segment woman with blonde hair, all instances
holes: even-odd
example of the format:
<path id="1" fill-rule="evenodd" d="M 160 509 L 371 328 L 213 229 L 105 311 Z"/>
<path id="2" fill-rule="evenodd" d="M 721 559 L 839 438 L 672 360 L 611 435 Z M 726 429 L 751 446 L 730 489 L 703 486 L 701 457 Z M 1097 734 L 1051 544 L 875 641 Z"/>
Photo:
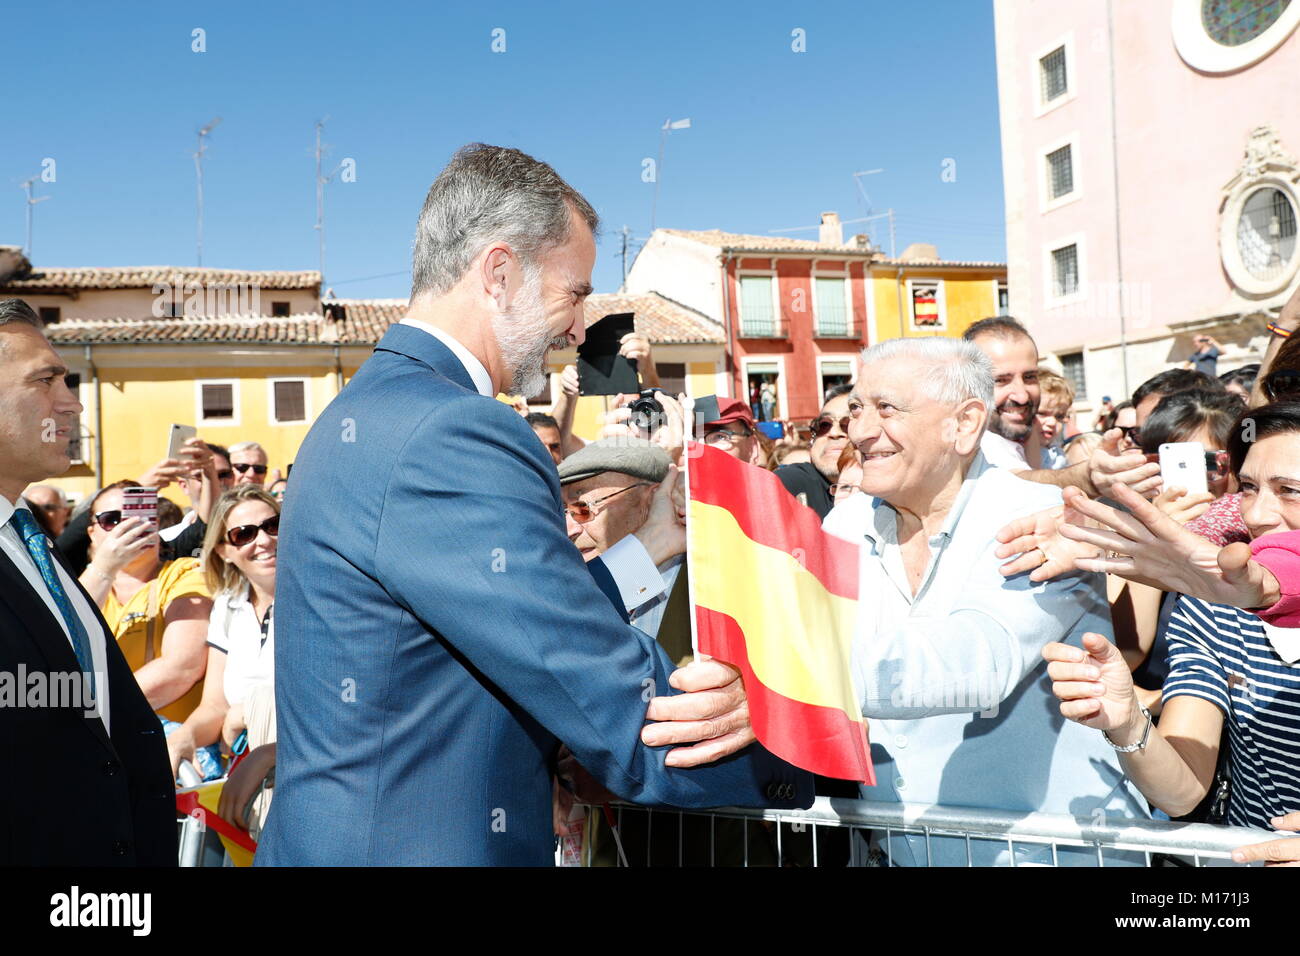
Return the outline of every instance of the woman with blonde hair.
<path id="1" fill-rule="evenodd" d="M 246 740 L 249 755 L 233 772 L 222 793 L 220 815 L 243 827 L 249 826 L 242 813 L 275 765 L 273 686 L 274 640 L 273 611 L 276 581 L 276 561 L 280 511 L 278 501 L 259 486 L 244 483 L 225 493 L 213 507 L 202 551 L 202 568 L 214 598 L 209 622 L 207 676 L 201 702 L 182 727 L 167 739 L 174 774 L 182 760 L 191 759 L 197 749 L 221 739 L 232 753 L 243 753 Z"/>

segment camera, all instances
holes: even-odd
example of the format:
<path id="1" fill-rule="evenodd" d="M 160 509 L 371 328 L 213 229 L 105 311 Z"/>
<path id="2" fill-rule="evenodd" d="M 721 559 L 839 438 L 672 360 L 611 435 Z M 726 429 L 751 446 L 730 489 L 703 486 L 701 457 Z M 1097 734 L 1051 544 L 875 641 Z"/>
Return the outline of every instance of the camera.
<path id="1" fill-rule="evenodd" d="M 640 391 L 638 397 L 625 406 L 632 411 L 629 420 L 632 426 L 648 433 L 653 432 L 665 419 L 665 409 L 655 396 L 663 390 L 658 388 L 651 388 Z"/>

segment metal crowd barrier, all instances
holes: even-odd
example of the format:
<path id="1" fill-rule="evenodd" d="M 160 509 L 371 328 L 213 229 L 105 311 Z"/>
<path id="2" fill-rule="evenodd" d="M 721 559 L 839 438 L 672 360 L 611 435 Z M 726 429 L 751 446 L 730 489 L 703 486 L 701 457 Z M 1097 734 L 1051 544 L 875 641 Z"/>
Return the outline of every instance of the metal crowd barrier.
<path id="1" fill-rule="evenodd" d="M 1018 851 L 1031 846 L 1043 866 L 1061 865 L 1061 850 L 1068 850 L 1069 862 L 1106 866 L 1108 860 L 1133 865 L 1231 865 L 1230 852 L 1240 846 L 1278 838 L 1284 834 L 1252 828 L 1134 819 L 1107 821 L 1103 816 L 1089 817 L 818 797 L 811 809 L 788 811 L 724 808 L 706 812 L 655 810 L 629 805 L 589 808 L 579 866 L 601 865 L 592 859 L 590 835 L 598 817 L 612 816 L 615 828 L 604 827 L 606 865 L 673 865 L 671 843 L 676 840 L 676 865 L 821 865 L 819 832 L 848 829 L 850 865 L 895 865 L 898 841 L 908 838 L 908 855 L 920 866 L 936 865 L 936 848 L 943 839 L 948 865 L 975 866 L 977 856 L 988 858 L 988 848 L 1006 849 L 1010 865 L 1016 865 Z M 731 861 L 720 861 L 718 829 L 721 820 L 742 821 L 740 828 L 728 823 Z M 761 827 L 773 858 L 755 862 L 751 829 Z"/>

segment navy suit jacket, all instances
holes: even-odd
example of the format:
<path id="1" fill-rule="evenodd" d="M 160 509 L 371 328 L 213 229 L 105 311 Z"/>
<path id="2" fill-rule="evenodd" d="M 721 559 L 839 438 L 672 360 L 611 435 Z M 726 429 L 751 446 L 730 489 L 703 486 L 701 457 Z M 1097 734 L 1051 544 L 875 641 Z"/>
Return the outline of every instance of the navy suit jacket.
<path id="1" fill-rule="evenodd" d="M 508 405 L 477 394 L 464 367 L 442 343 L 421 329 L 395 324 L 375 352 L 312 427 L 297 456 L 279 540 L 276 622 L 277 781 L 275 798 L 257 857 L 258 865 L 465 864 L 548 865 L 553 861 L 551 774 L 559 741 L 607 788 L 637 803 L 685 808 L 731 805 L 794 807 L 812 803 L 811 778 L 756 746 L 708 767 L 685 770 L 664 767 L 665 748 L 647 748 L 639 740 L 649 697 L 668 693 L 672 664 L 652 638 L 622 621 L 597 583 L 600 566 L 589 570 L 566 536 L 555 464 L 523 418 Z"/>
<path id="2" fill-rule="evenodd" d="M 64 566 L 94 613 L 105 637 L 107 673 L 97 679 L 108 681 L 111 737 L 101 719 L 61 699 L 58 706 L 13 706 L 13 701 L 0 702 L 0 866 L 177 866 L 176 798 L 162 725 L 148 704 L 106 623 L 56 548 L 50 555 Z M 80 667 L 67 637 L 41 597 L 7 556 L 0 552 L 0 670 L 11 676 L 43 674 L 48 683 L 54 675 L 79 673 Z"/>

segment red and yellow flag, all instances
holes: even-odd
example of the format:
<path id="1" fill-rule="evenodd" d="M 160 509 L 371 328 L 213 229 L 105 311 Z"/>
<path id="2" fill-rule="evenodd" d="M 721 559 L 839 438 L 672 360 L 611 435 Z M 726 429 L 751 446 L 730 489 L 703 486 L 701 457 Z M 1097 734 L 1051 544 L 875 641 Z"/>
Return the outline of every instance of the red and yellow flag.
<path id="1" fill-rule="evenodd" d="M 740 668 L 743 675 L 754 733 L 768 750 L 796 766 L 829 777 L 875 783 L 865 725 L 851 679 L 850 658 L 857 611 L 858 546 L 824 532 L 817 514 L 794 499 L 772 472 L 742 462 L 714 448 L 692 443 L 688 471 L 688 568 L 698 651 Z"/>

